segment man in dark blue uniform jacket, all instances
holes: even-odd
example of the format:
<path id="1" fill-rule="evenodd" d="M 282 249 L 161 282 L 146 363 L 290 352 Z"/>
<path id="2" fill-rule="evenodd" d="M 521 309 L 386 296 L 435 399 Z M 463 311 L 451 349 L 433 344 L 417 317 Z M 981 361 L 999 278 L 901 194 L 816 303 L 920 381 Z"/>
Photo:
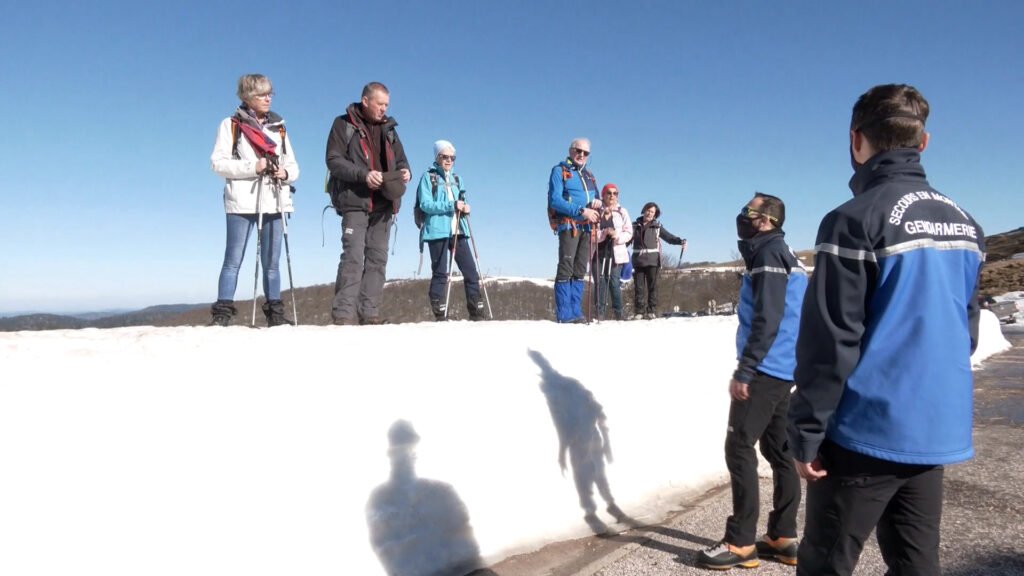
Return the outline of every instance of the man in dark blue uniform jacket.
<path id="1" fill-rule="evenodd" d="M 720 543 L 698 553 L 696 565 L 714 569 L 726 569 L 736 566 L 751 568 L 759 565 L 759 557 L 770 557 L 791 565 L 796 563 L 796 519 L 800 498 L 800 483 L 786 439 L 787 413 L 796 362 L 795 351 L 801 306 L 807 283 L 806 271 L 784 240 L 785 205 L 780 198 L 758 192 L 743 208 L 736 219 L 739 250 L 747 267 L 741 284 L 738 310 L 739 326 L 736 337 L 737 367 L 728 387 L 732 398 L 725 444 L 725 460 L 730 473 L 733 508 L 732 514 L 727 520 L 724 538 Z M 759 509 L 758 461 L 754 444 L 773 468 L 773 508 L 768 518 L 766 535 L 759 541 L 756 535 Z"/>
<path id="2" fill-rule="evenodd" d="M 862 95 L 853 108 L 850 133 L 851 160 L 856 171 L 849 184 L 854 197 L 825 216 L 817 234 L 815 267 L 804 303 L 797 347 L 796 389 L 789 412 L 789 438 L 800 475 L 808 481 L 805 531 L 798 555 L 798 574 L 851 574 L 868 535 L 876 528 L 880 550 L 891 574 L 939 574 L 938 554 L 944 465 L 972 458 L 972 379 L 970 357 L 977 343 L 978 311 L 976 292 L 984 251 L 983 231 L 957 203 L 930 187 L 919 159 L 930 138 L 924 127 L 930 110 L 927 101 L 915 88 L 905 85 L 878 85 Z"/>

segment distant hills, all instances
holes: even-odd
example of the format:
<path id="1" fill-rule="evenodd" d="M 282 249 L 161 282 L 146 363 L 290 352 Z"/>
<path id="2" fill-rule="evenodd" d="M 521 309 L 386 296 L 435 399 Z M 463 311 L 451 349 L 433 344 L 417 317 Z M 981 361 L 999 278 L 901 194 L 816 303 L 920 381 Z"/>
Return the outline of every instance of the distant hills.
<path id="1" fill-rule="evenodd" d="M 172 326 L 205 325 L 209 322 L 209 303 L 152 306 L 136 311 L 109 314 L 99 313 L 64 315 L 38 313 L 0 318 L 0 331 L 75 329 L 135 326 Z M 659 286 L 661 312 L 681 311 L 695 313 L 706 309 L 708 301 L 735 302 L 739 284 L 736 272 L 720 271 L 721 267 L 742 266 L 742 262 L 685 264 L 677 269 L 669 255 L 669 265 L 663 268 Z M 1024 259 L 1013 259 L 1013 255 L 1024 253 L 1024 227 L 986 237 L 987 260 L 982 273 L 981 295 L 995 295 L 1024 290 Z M 553 317 L 553 298 L 551 289 L 528 280 L 491 280 L 486 285 L 495 319 L 549 319 Z M 414 322 L 431 320 L 426 294 L 429 280 L 390 280 L 385 287 L 385 317 L 392 322 Z M 295 289 L 300 324 L 326 325 L 330 323 L 330 307 L 334 285 L 324 284 Z M 449 310 L 453 319 L 463 319 L 467 316 L 461 280 L 455 281 Z M 235 303 L 240 312 L 234 324 L 250 325 L 252 316 L 252 299 Z M 631 314 L 632 293 L 629 287 L 622 292 L 627 314 Z M 813 264 L 813 251 L 806 250 L 796 253 L 805 264 Z M 256 326 L 265 326 L 259 299 Z M 291 316 L 291 295 L 287 291 L 282 295 Z"/>
<path id="2" fill-rule="evenodd" d="M 151 306 L 137 311 L 108 313 L 90 313 L 71 315 L 62 315 L 39 313 L 0 318 L 0 331 L 43 330 L 93 328 L 105 328 L 144 325 L 157 325 L 163 320 L 197 309 L 208 310 L 210 304 L 175 304 Z"/>
<path id="3" fill-rule="evenodd" d="M 1019 257 L 1014 260 L 1013 255 L 1024 254 L 1024 226 L 1015 230 L 986 237 L 986 263 L 982 271 L 981 288 L 981 295 L 993 296 L 1009 292 L 1024 291 L 1024 259 Z"/>

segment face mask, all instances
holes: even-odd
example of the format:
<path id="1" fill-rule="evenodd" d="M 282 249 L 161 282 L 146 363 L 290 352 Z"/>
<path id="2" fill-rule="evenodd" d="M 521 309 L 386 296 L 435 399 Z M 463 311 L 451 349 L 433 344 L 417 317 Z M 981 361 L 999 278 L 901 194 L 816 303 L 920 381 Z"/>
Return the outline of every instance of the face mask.
<path id="1" fill-rule="evenodd" d="M 756 236 L 759 231 L 755 226 L 752 220 L 745 215 L 746 207 L 743 210 L 736 218 L 736 222 L 737 236 L 743 240 L 748 240 Z"/>

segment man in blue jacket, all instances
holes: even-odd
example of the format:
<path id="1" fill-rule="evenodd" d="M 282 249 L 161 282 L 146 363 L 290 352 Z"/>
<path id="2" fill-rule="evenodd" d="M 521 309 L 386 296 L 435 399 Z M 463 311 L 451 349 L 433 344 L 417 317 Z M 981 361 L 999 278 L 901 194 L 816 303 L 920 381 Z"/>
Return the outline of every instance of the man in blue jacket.
<path id="1" fill-rule="evenodd" d="M 570 144 L 568 158 L 555 166 L 550 173 L 548 192 L 548 213 L 551 226 L 559 240 L 559 258 L 554 287 L 556 320 L 561 323 L 586 323 L 581 306 L 589 261 L 595 247 L 591 245 L 591 224 L 598 222 L 601 203 L 597 197 L 598 191 L 596 181 L 590 171 L 586 168 L 592 146 L 587 138 L 577 138 Z"/>
<path id="2" fill-rule="evenodd" d="M 984 250 L 983 231 L 954 201 L 930 187 L 919 159 L 930 138 L 924 127 L 930 111 L 927 100 L 909 85 L 880 85 L 862 95 L 853 108 L 850 132 L 851 159 L 855 172 L 849 183 L 854 197 L 825 216 L 817 233 L 815 269 L 804 303 L 797 349 L 796 391 L 789 412 L 789 436 L 799 475 L 808 481 L 805 532 L 798 554 L 798 574 L 851 574 L 865 542 L 874 528 L 889 574 L 939 574 L 938 554 L 944 465 L 972 458 L 972 379 L 970 357 L 976 345 L 979 310 L 976 295 Z"/>
<path id="3" fill-rule="evenodd" d="M 796 564 L 796 519 L 800 498 L 800 483 L 786 439 L 787 413 L 796 362 L 795 350 L 801 305 L 807 284 L 807 275 L 802 265 L 784 240 L 785 205 L 780 198 L 758 192 L 742 209 L 736 219 L 739 250 L 743 257 L 746 269 L 741 285 L 738 312 L 739 324 L 736 340 L 738 364 L 729 385 L 732 399 L 725 445 L 725 458 L 731 481 L 733 512 L 726 522 L 725 536 L 721 542 L 698 553 L 696 565 L 719 570 L 740 566 L 750 568 L 759 566 L 759 556 L 770 557 L 788 564 Z M 773 470 L 773 509 L 768 518 L 766 535 L 760 541 L 756 537 L 759 508 L 758 460 L 754 448 L 755 442 Z"/>

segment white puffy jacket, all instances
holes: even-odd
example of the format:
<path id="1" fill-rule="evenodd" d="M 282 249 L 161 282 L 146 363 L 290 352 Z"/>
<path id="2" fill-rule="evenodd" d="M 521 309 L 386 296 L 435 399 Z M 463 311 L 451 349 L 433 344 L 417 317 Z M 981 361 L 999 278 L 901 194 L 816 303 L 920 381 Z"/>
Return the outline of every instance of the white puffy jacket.
<path id="1" fill-rule="evenodd" d="M 214 148 L 211 157 L 211 168 L 217 175 L 225 178 L 223 193 L 225 213 L 257 214 L 256 203 L 258 179 L 255 170 L 258 158 L 247 139 L 239 132 L 237 151 L 240 158 L 236 159 L 232 157 L 232 138 L 231 117 L 223 120 L 219 127 Z M 280 198 L 274 193 L 271 178 L 263 177 L 262 197 L 260 213 L 294 212 L 289 185 L 299 178 L 299 170 L 291 140 L 285 132 L 287 154 L 280 154 L 280 166 L 287 170 L 288 178 L 280 188 Z M 278 144 L 278 151 L 282 150 L 281 135 L 277 129 L 277 123 L 269 123 L 263 126 L 264 133 Z"/>

